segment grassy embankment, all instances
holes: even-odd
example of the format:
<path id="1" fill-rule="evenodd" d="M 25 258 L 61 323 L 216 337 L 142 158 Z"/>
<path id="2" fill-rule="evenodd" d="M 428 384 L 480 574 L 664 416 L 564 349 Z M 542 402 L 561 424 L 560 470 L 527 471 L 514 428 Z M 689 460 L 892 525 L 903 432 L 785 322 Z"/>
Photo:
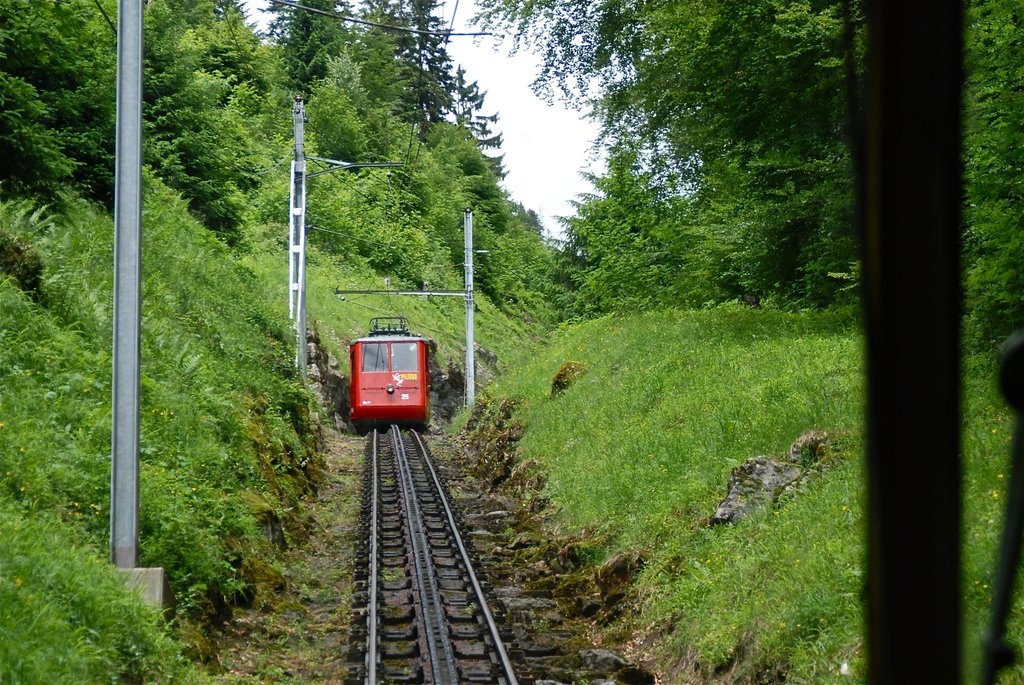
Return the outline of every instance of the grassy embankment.
<path id="1" fill-rule="evenodd" d="M 0 452 L 4 486 L 0 498 L 6 529 L 20 531 L 21 544 L 0 548 L 0 587 L 8 599 L 0 609 L 0 630 L 3 634 L 0 680 L 16 682 L 73 682 L 197 677 L 156 615 L 122 590 L 107 557 L 109 509 L 112 237 L 111 216 L 70 198 L 42 211 L 22 202 L 0 206 L 0 230 L 9 244 L 15 236 L 43 267 L 36 290 L 5 276 L 0 279 Z M 253 275 L 235 266 L 227 250 L 190 218 L 182 202 L 151 181 L 144 214 L 141 448 L 141 566 L 165 567 L 178 602 L 178 626 L 201 653 L 208 648 L 199 627 L 225 613 L 230 603 L 258 601 L 280 583 L 271 544 L 262 538 L 261 522 L 278 515 L 292 535 L 302 531 L 301 514 L 292 510 L 319 478 L 312 427 L 313 405 L 291 370 L 286 327 L 253 293 L 261 289 Z M 23 618 L 27 612 L 47 617 L 46 627 Z"/>
<path id="2" fill-rule="evenodd" d="M 524 458 L 536 459 L 547 472 L 546 493 L 560 509 L 559 523 L 570 531 L 594 538 L 593 563 L 623 550 L 641 550 L 647 564 L 634 585 L 639 611 L 616 629 L 657 635 L 659 662 L 667 669 L 693 657 L 707 670 L 736 675 L 785 671 L 789 682 L 818 683 L 863 681 L 863 390 L 861 341 L 854 321 L 831 314 L 790 314 L 725 307 L 701 312 L 665 312 L 599 320 L 565 328 L 536 353 L 513 364 L 514 371 L 496 383 L 491 393 L 522 400 L 517 416 L 527 427 L 520 445 Z M 991 373 L 981 361 L 970 366 L 965 417 L 965 598 L 969 668 L 974 669 L 988 595 L 1007 459 L 1009 416 L 991 389 Z M 833 440 L 826 459 L 794 494 L 783 498 L 779 506 L 733 525 L 710 528 L 705 524 L 724 495 L 730 470 L 753 455 L 780 456 L 801 433 L 813 427 L 829 431 Z M 588 372 L 562 395 L 551 397 L 551 379 L 565 360 L 584 362 Z M 1011 635 L 1020 642 L 1022 623 L 1018 619 Z"/>
<path id="3" fill-rule="evenodd" d="M 315 404 L 293 370 L 293 336 L 286 315 L 286 232 L 264 243 L 257 236 L 274 233 L 275 227 L 253 230 L 241 260 L 190 217 L 183 203 L 157 182 L 149 179 L 144 214 L 141 456 L 141 565 L 166 568 L 178 603 L 177 621 L 170 630 L 125 590 L 108 562 L 112 249 L 111 216 L 72 198 L 42 209 L 27 203 L 0 204 L 0 236 L 5 260 L 0 272 L 0 515 L 5 533 L 0 556 L 0 676 L 3 682 L 94 682 L 127 679 L 188 681 L 202 677 L 182 654 L 215 659 L 204 629 L 238 603 L 271 604 L 282 581 L 278 550 L 264 538 L 262 524 L 279 518 L 289 544 L 301 544 L 308 524 L 301 502 L 319 481 L 322 460 L 315 447 Z M 327 257 L 314 253 L 310 276 L 310 315 L 339 333 L 331 339 L 338 355 L 345 337 L 364 332 L 369 311 L 333 297 L 336 273 L 317 270 Z M 442 344 L 449 355 L 460 359 L 461 302 L 421 303 L 401 302 L 415 324 L 447 332 Z M 484 302 L 480 316 L 481 342 L 514 340 L 520 325 L 497 323 L 493 308 Z M 368 285 L 373 278 L 357 265 L 346 267 L 353 281 Z"/>

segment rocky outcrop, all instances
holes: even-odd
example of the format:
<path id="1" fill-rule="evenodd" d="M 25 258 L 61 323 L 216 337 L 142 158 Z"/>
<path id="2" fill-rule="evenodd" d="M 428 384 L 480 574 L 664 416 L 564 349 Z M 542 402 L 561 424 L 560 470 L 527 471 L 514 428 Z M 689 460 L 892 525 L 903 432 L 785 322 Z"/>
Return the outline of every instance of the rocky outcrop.
<path id="1" fill-rule="evenodd" d="M 804 468 L 809 468 L 820 462 L 825 455 L 829 442 L 829 436 L 827 432 L 815 428 L 801 435 L 791 446 L 787 453 L 786 458 L 790 463 L 798 465 Z"/>
<path id="2" fill-rule="evenodd" d="M 465 376 L 462 369 L 450 359 L 446 358 L 442 359 L 437 351 L 437 347 L 435 341 L 430 341 L 429 369 L 431 382 L 429 399 L 431 411 L 430 430 L 435 433 L 440 432 L 465 405 Z"/>
<path id="3" fill-rule="evenodd" d="M 799 481 L 803 471 L 799 467 L 762 456 L 749 459 L 733 470 L 729 481 L 727 494 L 710 520 L 711 525 L 734 522 L 767 505 L 774 504 L 785 490 Z"/>
<path id="4" fill-rule="evenodd" d="M 307 344 L 308 376 L 324 410 L 330 418 L 336 429 L 342 432 L 355 432 L 349 421 L 350 407 L 350 379 L 340 371 L 340 364 L 333 354 L 322 345 L 318 330 L 315 327 L 307 332 Z"/>
<path id="5" fill-rule="evenodd" d="M 774 505 L 783 494 L 801 482 L 807 471 L 819 462 L 825 454 L 828 443 L 828 434 L 820 430 L 811 430 L 800 436 L 793 444 L 782 459 L 774 459 L 764 456 L 753 457 L 734 469 L 730 477 L 727 494 L 709 521 L 710 525 L 735 522 L 766 506 Z"/>
<path id="6" fill-rule="evenodd" d="M 655 684 L 655 678 L 650 672 L 636 666 L 625 657 L 617 652 L 606 649 L 586 649 L 580 651 L 579 655 L 584 668 L 592 672 L 614 674 L 615 678 L 611 679 L 592 680 L 591 683 L 606 683 L 632 685 L 651 685 Z"/>
<path id="7" fill-rule="evenodd" d="M 615 554 L 597 569 L 595 580 L 600 593 L 602 608 L 609 611 L 609 616 L 617 615 L 616 606 L 624 599 L 632 584 L 636 575 L 644 568 L 645 561 L 642 555 L 634 551 Z"/>
<path id="8" fill-rule="evenodd" d="M 463 367 L 455 361 L 446 357 L 442 358 L 437 351 L 436 343 L 430 341 L 431 405 L 431 430 L 437 432 L 452 421 L 455 415 L 465 407 L 465 373 Z M 498 358 L 495 353 L 477 344 L 474 346 L 475 356 L 475 371 L 476 391 L 477 397 L 498 372 Z"/>

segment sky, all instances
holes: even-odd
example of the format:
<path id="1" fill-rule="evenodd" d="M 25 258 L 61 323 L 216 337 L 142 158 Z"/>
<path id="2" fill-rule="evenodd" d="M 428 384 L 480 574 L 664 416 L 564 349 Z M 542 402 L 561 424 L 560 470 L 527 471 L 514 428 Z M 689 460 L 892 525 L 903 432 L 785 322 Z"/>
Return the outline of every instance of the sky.
<path id="1" fill-rule="evenodd" d="M 452 37 L 447 49 L 454 62 L 463 66 L 470 82 L 475 81 L 486 94 L 483 115 L 498 113 L 499 119 L 495 129 L 503 135 L 502 153 L 507 174 L 503 184 L 513 198 L 538 214 L 547 232 L 556 237 L 562 237 L 562 231 L 555 217 L 572 215 L 574 211 L 570 203 L 578 194 L 592 191 L 592 186 L 579 175 L 583 171 L 601 172 L 603 160 L 592 154 L 592 143 L 598 132 L 596 125 L 561 100 L 549 105 L 533 94 L 530 85 L 538 71 L 538 57 L 523 51 L 510 56 L 511 41 L 492 36 L 479 37 Z M 457 9 L 454 0 L 448 0 L 442 11 L 446 24 L 451 22 L 451 13 L 455 11 L 454 32 L 470 32 L 480 30 L 468 23 L 477 11 L 474 0 L 458 0 Z M 266 20 L 260 14 L 270 6 L 266 0 L 243 0 L 251 23 L 265 28 Z"/>

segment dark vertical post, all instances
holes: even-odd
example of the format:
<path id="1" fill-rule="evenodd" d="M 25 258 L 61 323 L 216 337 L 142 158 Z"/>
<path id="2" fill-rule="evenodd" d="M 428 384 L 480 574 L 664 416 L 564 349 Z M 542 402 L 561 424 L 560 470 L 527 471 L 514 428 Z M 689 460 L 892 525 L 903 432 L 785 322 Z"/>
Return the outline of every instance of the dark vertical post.
<path id="1" fill-rule="evenodd" d="M 116 138 L 113 361 L 111 507 L 111 554 L 113 563 L 119 568 L 131 569 L 137 565 L 139 532 L 139 435 L 141 284 L 141 170 L 142 148 L 142 0 L 120 0 L 118 17 L 117 108 Z"/>
<path id="2" fill-rule="evenodd" d="M 873 684 L 959 683 L 961 674 L 959 539 L 961 510 L 959 442 L 960 212 L 961 192 L 960 125 L 962 7 L 956 1 L 894 1 L 869 3 L 869 84 L 862 213 L 869 387 L 868 396 L 869 577 L 868 630 L 869 681 Z"/>

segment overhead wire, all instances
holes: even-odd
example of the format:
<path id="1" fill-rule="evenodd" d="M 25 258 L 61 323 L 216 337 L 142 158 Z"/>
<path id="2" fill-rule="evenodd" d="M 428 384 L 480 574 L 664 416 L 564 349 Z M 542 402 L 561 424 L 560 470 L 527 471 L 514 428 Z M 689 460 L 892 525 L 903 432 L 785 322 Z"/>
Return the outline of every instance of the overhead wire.
<path id="1" fill-rule="evenodd" d="M 93 2 L 99 10 L 106 22 L 110 28 L 116 40 L 117 34 L 117 30 L 113 22 L 108 14 L 102 6 L 98 0 L 93 0 Z"/>
<path id="2" fill-rule="evenodd" d="M 447 37 L 456 36 L 476 36 L 493 35 L 488 32 L 467 32 L 453 33 L 449 31 L 434 31 L 405 27 L 357 18 L 303 5 L 286 0 L 267 0 L 270 4 L 298 9 L 334 18 L 346 22 L 390 30 L 423 35 L 442 35 Z"/>
<path id="3" fill-rule="evenodd" d="M 381 246 L 385 244 L 381 241 L 362 238 L 354 235 L 328 229 L 324 229 L 310 225 L 306 227 L 311 230 L 347 238 L 376 246 Z"/>
<path id="4" fill-rule="evenodd" d="M 276 170 L 284 163 L 292 160 L 292 155 L 287 155 L 271 166 L 261 170 L 254 170 L 251 172 L 255 175 L 264 175 Z M 243 167 L 235 165 L 236 169 L 246 170 Z"/>
<path id="5" fill-rule="evenodd" d="M 452 31 L 454 27 L 456 15 L 459 7 L 459 0 L 455 0 L 451 19 L 448 32 L 448 36 L 452 35 Z"/>
<path id="6" fill-rule="evenodd" d="M 384 309 L 363 303 L 349 297 L 347 297 L 345 301 L 351 304 L 373 311 L 386 314 L 393 314 L 394 310 Z M 435 329 L 419 323 L 415 328 L 425 330 L 443 336 L 449 336 L 452 334 Z M 414 322 L 415 318 L 406 317 L 407 319 Z"/>

